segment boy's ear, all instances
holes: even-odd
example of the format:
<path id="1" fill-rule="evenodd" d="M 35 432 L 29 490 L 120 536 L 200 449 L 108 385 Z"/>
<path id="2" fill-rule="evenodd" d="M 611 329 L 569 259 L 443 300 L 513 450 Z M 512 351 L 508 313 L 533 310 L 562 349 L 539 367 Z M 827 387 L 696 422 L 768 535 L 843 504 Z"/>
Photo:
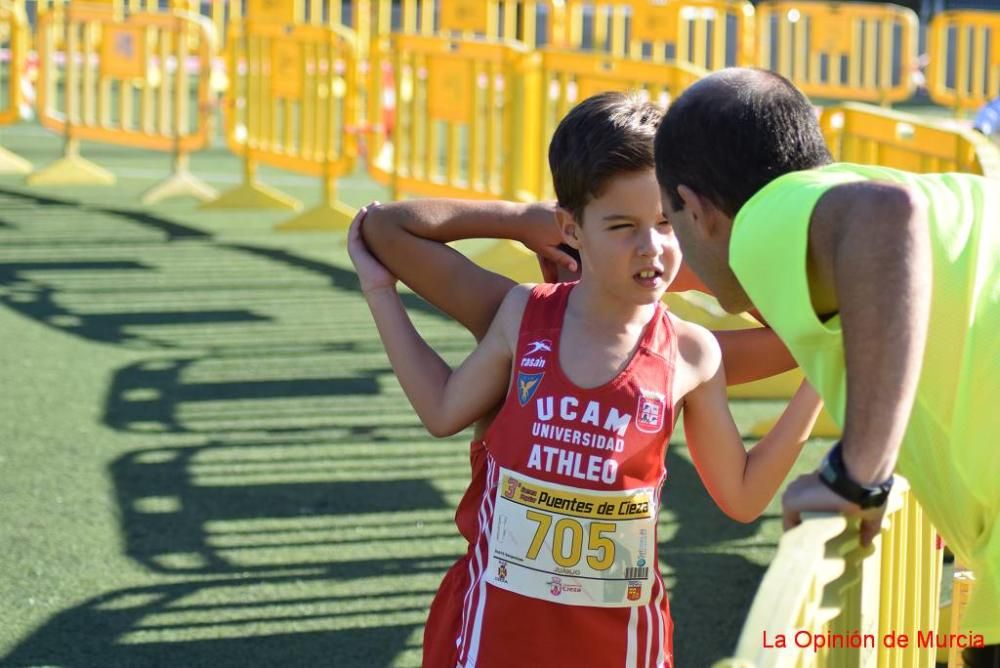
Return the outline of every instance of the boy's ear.
<path id="1" fill-rule="evenodd" d="M 580 246 L 579 237 L 580 233 L 580 229 L 578 224 L 571 213 L 562 207 L 557 207 L 555 213 L 557 223 L 565 243 L 579 251 Z"/>

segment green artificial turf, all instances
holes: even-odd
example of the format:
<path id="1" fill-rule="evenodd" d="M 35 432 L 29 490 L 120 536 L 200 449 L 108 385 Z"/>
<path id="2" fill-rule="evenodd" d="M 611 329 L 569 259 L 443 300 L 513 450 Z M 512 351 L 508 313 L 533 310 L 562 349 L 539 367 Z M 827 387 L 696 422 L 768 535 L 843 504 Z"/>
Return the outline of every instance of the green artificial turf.
<path id="1" fill-rule="evenodd" d="M 468 480 L 467 434 L 439 441 L 426 435 L 406 402 L 381 349 L 338 233 L 280 234 L 271 229 L 289 213 L 204 213 L 188 201 L 143 208 L 137 196 L 169 171 L 166 156 L 86 144 L 83 153 L 120 176 L 114 188 L 27 188 L 19 176 L 0 178 L 0 468 L 0 666 L 418 666 L 422 624 L 441 575 L 464 548 L 451 516 Z M 681 440 L 670 446 L 659 551 L 671 595 L 678 666 L 705 666 L 731 651 L 758 583 L 782 530 L 776 502 L 759 521 L 743 526 L 721 516 L 703 490 Z M 471 337 L 414 297 L 407 297 L 418 328 L 453 362 L 470 349 Z M 30 123 L 0 130 L 0 143 L 41 166 L 58 156 L 60 140 Z M 239 182 L 239 161 L 221 147 L 194 156 L 193 171 L 221 189 Z M 263 180 L 309 202 L 319 199 L 318 181 L 264 168 Z M 386 193 L 361 174 L 341 181 L 341 197 L 354 207 Z M 775 402 L 734 402 L 733 409 L 743 428 L 781 407 Z M 795 471 L 812 469 L 824 447 L 810 444 Z"/>

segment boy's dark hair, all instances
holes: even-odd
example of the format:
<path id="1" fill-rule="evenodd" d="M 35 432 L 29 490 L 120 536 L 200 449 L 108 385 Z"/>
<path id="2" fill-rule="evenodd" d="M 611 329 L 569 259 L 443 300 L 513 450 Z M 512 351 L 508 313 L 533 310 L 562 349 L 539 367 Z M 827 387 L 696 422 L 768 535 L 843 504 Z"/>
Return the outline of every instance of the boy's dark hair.
<path id="1" fill-rule="evenodd" d="M 590 97 L 576 105 L 558 125 L 550 143 L 548 157 L 555 192 L 560 206 L 569 211 L 577 222 L 582 224 L 583 208 L 593 199 L 601 196 L 610 179 L 616 176 L 654 168 L 653 139 L 663 114 L 660 107 L 633 94 L 607 92 Z"/>
<path id="2" fill-rule="evenodd" d="M 657 179 L 675 211 L 683 207 L 677 188 L 682 183 L 709 200 L 730 218 L 758 191 L 774 179 L 786 173 L 814 168 L 830 163 L 832 159 L 819 128 L 814 109 L 807 98 L 789 81 L 780 75 L 763 70 L 734 68 L 715 73 L 698 82 L 677 98 L 667 111 L 655 138 L 655 160 Z"/>

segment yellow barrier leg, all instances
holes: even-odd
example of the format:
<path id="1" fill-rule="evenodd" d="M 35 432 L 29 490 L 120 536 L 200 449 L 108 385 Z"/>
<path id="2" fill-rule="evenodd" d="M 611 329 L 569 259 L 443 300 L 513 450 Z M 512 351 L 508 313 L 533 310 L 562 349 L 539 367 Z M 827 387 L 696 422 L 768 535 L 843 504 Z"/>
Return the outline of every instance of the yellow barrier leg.
<path id="1" fill-rule="evenodd" d="M 350 225 L 356 212 L 336 199 L 336 178 L 326 176 L 323 180 L 323 195 L 322 202 L 317 206 L 295 217 L 276 226 L 277 231 L 346 231 Z"/>
<path id="2" fill-rule="evenodd" d="M 69 138 L 66 142 L 64 157 L 44 168 L 31 174 L 27 178 L 28 185 L 36 186 L 61 185 L 114 185 L 117 179 L 111 172 L 84 158 L 79 153 L 79 140 Z"/>
<path id="3" fill-rule="evenodd" d="M 189 171 L 189 155 L 177 152 L 174 157 L 174 172 L 162 182 L 150 188 L 142 195 L 141 202 L 145 205 L 151 205 L 169 199 L 179 197 L 191 197 L 205 202 L 216 199 L 219 193 Z"/>
<path id="4" fill-rule="evenodd" d="M 974 574 L 956 562 L 953 577 L 952 597 L 949 623 L 951 633 L 962 633 L 961 622 L 973 588 L 975 580 Z M 961 656 L 962 650 L 954 645 L 949 649 L 948 660 L 948 668 L 960 668 L 964 665 Z"/>
<path id="5" fill-rule="evenodd" d="M 257 182 L 256 177 L 256 165 L 248 159 L 244 159 L 244 180 L 239 186 L 224 192 L 215 199 L 201 205 L 199 209 L 209 210 L 216 209 L 274 209 L 299 210 L 302 205 L 298 200 L 273 188 Z"/>
<path id="6" fill-rule="evenodd" d="M 33 169 L 33 165 L 25 159 L 0 146 L 0 174 L 25 174 L 30 173 Z"/>

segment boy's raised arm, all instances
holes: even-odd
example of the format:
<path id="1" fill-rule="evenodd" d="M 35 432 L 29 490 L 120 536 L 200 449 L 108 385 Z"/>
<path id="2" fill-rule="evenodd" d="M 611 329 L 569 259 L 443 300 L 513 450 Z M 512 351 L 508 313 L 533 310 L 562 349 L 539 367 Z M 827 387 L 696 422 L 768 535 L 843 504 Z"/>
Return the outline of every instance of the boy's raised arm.
<path id="1" fill-rule="evenodd" d="M 464 326 L 479 340 L 484 337 L 506 294 L 516 283 L 509 278 L 484 269 L 445 244 L 452 241 L 475 238 L 502 238 L 519 240 L 544 258 L 567 265 L 573 260 L 556 248 L 561 240 L 554 218 L 554 203 L 527 204 L 499 201 L 473 201 L 438 199 L 423 199 L 373 206 L 368 209 L 363 228 L 364 241 L 381 263 L 415 292 Z"/>
<path id="2" fill-rule="evenodd" d="M 524 290 L 511 291 L 483 339 L 466 360 L 454 372 L 421 337 L 412 324 L 395 289 L 395 278 L 366 250 L 360 232 L 362 214 L 358 215 L 348 233 L 348 249 L 381 339 L 398 380 L 425 427 L 435 436 L 445 436 L 457 433 L 494 408 L 504 398 L 509 379 L 513 346 L 509 338 L 516 335 L 526 297 Z"/>
<path id="3" fill-rule="evenodd" d="M 806 381 L 802 384 L 771 431 L 747 452 L 731 414 L 725 391 L 725 371 L 721 364 L 721 355 L 714 340 L 705 330 L 689 325 L 691 335 L 681 339 L 682 355 L 686 346 L 688 354 L 705 379 L 684 397 L 684 425 L 689 451 L 705 486 L 719 507 L 731 518 L 745 522 L 755 520 L 765 509 L 786 477 L 809 435 L 822 407 L 819 396 Z"/>

